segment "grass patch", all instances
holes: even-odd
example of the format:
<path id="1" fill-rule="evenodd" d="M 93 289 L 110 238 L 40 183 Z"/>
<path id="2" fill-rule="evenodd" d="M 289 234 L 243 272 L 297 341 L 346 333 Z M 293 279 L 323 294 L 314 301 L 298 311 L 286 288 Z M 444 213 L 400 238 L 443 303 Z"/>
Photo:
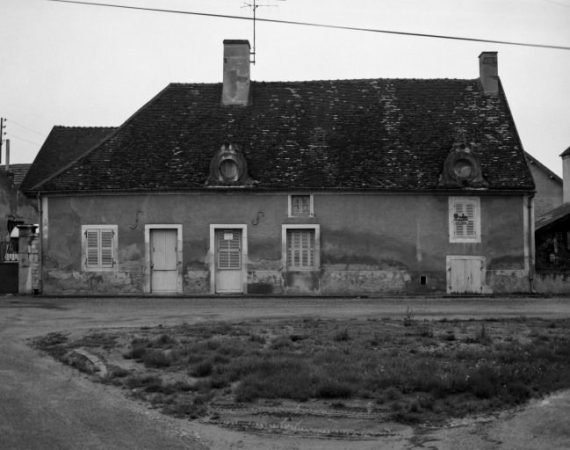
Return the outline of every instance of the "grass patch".
<path id="1" fill-rule="evenodd" d="M 123 356 L 130 365 L 128 370 L 117 365 L 110 366 L 105 381 L 127 389 L 168 413 L 193 418 L 206 413 L 209 402 L 218 400 L 244 402 L 293 400 L 300 402 L 314 400 L 337 406 L 349 402 L 373 403 L 377 409 L 402 422 L 431 421 L 511 407 L 556 390 L 570 388 L 570 321 L 529 319 L 419 322 L 409 307 L 401 320 L 333 320 L 311 319 L 280 321 L 254 321 L 247 323 L 219 323 L 148 328 L 116 334 L 99 332 L 71 342 L 66 334 L 52 333 L 34 342 L 36 346 L 60 359 L 71 349 L 83 346 L 103 353 L 112 351 Z"/>

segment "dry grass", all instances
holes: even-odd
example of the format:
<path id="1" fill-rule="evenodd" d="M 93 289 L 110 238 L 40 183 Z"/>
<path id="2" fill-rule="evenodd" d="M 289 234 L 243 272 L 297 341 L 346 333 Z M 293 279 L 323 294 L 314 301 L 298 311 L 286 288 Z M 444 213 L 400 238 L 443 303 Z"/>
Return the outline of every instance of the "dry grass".
<path id="1" fill-rule="evenodd" d="M 109 372 L 104 381 L 117 385 L 171 414 L 193 418 L 205 415 L 211 402 L 228 401 L 248 403 L 262 399 L 303 401 L 317 399 L 336 409 L 346 401 L 372 402 L 375 409 L 403 422 L 433 421 L 514 406 L 556 390 L 570 387 L 570 321 L 530 320 L 417 322 L 409 309 L 401 320 L 333 321 L 312 318 L 292 321 L 257 321 L 249 323 L 217 323 L 117 332 L 91 334 L 71 343 L 63 335 L 51 334 L 37 341 L 37 346 L 61 359 L 70 348 L 87 347 L 109 362 Z"/>

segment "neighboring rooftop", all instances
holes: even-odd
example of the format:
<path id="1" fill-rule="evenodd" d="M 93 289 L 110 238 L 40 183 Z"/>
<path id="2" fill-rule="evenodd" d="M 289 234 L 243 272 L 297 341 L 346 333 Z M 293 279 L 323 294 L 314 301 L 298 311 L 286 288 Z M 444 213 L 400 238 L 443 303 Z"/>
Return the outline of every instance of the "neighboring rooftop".
<path id="1" fill-rule="evenodd" d="M 54 126 L 46 139 L 34 161 L 32 166 L 24 180 L 21 187 L 22 191 L 28 191 L 41 182 L 52 176 L 99 143 L 117 129 L 110 127 L 76 127 Z"/>
<path id="2" fill-rule="evenodd" d="M 496 94 L 485 94 L 479 80 L 418 79 L 370 79 L 302 82 L 252 82 L 250 106 L 221 106 L 222 84 L 171 84 L 140 109 L 113 134 L 103 130 L 90 140 L 90 146 L 102 141 L 85 154 L 86 145 L 71 145 L 62 129 L 54 128 L 33 166 L 43 164 L 25 180 L 28 191 L 74 159 L 74 163 L 41 185 L 41 191 L 203 190 L 212 157 L 225 142 L 237 145 L 247 160 L 251 177 L 259 182 L 253 189 L 366 189 L 411 191 L 444 189 L 439 184 L 443 164 L 454 143 L 465 141 L 478 152 L 484 177 L 490 190 L 534 190 L 534 183 L 502 89 Z M 71 135 L 78 129 L 66 129 Z"/>
<path id="3" fill-rule="evenodd" d="M 561 177 L 559 176 L 533 156 L 526 152 L 525 151 L 525 155 L 530 164 L 540 168 L 542 170 L 547 174 L 549 178 L 553 180 L 562 184 L 563 181 Z"/>
<path id="4" fill-rule="evenodd" d="M 535 230 L 537 231 L 550 225 L 570 215 L 570 203 L 565 203 L 560 206 L 556 208 L 551 210 L 544 214 L 535 221 Z"/>
<path id="5" fill-rule="evenodd" d="M 32 165 L 33 164 L 9 164 L 9 172 L 14 174 L 14 182 L 13 180 L 15 186 L 20 186 L 22 182 Z M 4 172 L 6 171 L 6 166 L 0 166 L 0 170 Z"/>

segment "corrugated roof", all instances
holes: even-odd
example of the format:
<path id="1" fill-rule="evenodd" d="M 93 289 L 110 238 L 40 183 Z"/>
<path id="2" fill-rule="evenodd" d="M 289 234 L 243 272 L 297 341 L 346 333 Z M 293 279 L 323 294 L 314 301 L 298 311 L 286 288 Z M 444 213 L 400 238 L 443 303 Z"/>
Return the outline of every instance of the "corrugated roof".
<path id="1" fill-rule="evenodd" d="M 534 184 L 504 94 L 485 95 L 478 80 L 459 80 L 374 79 L 298 82 L 252 82 L 252 105 L 245 107 L 221 106 L 222 84 L 171 84 L 144 106 L 103 143 L 41 186 L 41 191 L 66 191 L 204 189 L 213 155 L 225 143 L 238 144 L 248 162 L 251 177 L 259 182 L 253 189 L 320 189 L 437 190 L 444 161 L 458 136 L 475 145 L 481 161 L 483 176 L 491 189 L 534 190 Z"/>

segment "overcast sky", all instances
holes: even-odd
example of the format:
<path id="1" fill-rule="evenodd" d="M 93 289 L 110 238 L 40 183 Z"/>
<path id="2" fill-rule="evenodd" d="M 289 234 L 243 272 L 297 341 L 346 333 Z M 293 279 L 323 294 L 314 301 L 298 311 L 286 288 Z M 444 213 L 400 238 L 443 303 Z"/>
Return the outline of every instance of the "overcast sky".
<path id="1" fill-rule="evenodd" d="M 11 163 L 31 163 L 53 126 L 119 126 L 170 82 L 222 82 L 223 39 L 253 39 L 252 21 L 81 5 L 39 0 L 0 0 L 0 116 L 8 119 L 5 138 L 11 139 Z M 570 51 L 486 43 L 438 39 L 257 22 L 257 63 L 252 69 L 252 79 L 259 81 L 369 78 L 450 78 L 473 79 L 478 77 L 478 56 L 483 51 L 497 51 L 500 75 L 524 148 L 555 172 L 561 174 L 560 154 L 570 146 Z M 258 18 L 308 22 L 364 28 L 564 46 L 570 47 L 570 0 L 259 0 L 259 4 L 271 5 L 257 8 Z M 251 11 L 242 0 L 96 0 L 103 3 L 161 9 L 251 17 Z"/>

